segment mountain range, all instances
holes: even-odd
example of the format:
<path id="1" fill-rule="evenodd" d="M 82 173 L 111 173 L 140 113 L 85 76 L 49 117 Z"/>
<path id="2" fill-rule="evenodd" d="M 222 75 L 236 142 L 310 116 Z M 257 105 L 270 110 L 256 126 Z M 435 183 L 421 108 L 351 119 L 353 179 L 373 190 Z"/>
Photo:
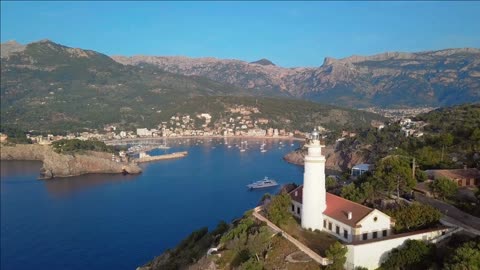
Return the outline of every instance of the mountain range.
<path id="1" fill-rule="evenodd" d="M 480 49 L 451 49 L 433 52 L 411 53 L 389 53 L 366 57 L 355 56 L 339 60 L 327 58 L 321 67 L 282 68 L 267 59 L 250 62 L 209 58 L 166 57 L 156 56 L 109 56 L 94 51 L 67 47 L 48 40 L 43 40 L 24 45 L 12 41 L 1 44 L 1 124 L 41 130 L 69 130 L 81 128 L 98 128 L 104 124 L 117 123 L 121 125 L 151 126 L 172 116 L 165 113 L 174 110 L 193 110 L 178 105 L 185 104 L 194 108 L 208 108 L 209 101 L 198 97 L 210 96 L 213 103 L 231 104 L 236 101 L 251 104 L 253 100 L 268 100 L 266 109 L 282 113 L 282 107 L 293 105 L 291 98 L 296 99 L 297 114 L 313 115 L 312 111 L 335 110 L 335 117 L 341 116 L 350 124 L 356 121 L 365 122 L 378 117 L 362 114 L 356 118 L 357 111 L 326 105 L 331 104 L 353 107 L 378 106 L 441 106 L 480 100 Z M 243 96 L 247 98 L 232 98 L 225 100 L 226 96 Z M 292 119 L 278 114 L 279 118 Z M 316 117 L 328 117 L 328 113 Z"/>
<path id="2" fill-rule="evenodd" d="M 190 76 L 203 76 L 218 82 L 226 83 L 259 93 L 267 91 L 287 96 L 340 105 L 358 107 L 378 106 L 382 107 L 403 106 L 445 106 L 480 100 L 480 49 L 464 48 L 412 53 L 391 52 L 370 56 L 353 56 L 342 59 L 326 58 L 322 66 L 313 67 L 284 68 L 275 65 L 267 59 L 249 63 L 244 61 L 209 58 L 197 58 L 154 56 L 112 56 L 119 63 L 131 65 L 153 64 L 165 71 Z"/>

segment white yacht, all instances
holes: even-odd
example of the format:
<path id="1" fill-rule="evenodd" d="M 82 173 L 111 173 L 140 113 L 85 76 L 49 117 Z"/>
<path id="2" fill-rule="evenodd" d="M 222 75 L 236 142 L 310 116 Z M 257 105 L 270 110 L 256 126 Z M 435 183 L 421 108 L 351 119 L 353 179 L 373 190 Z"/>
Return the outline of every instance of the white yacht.
<path id="1" fill-rule="evenodd" d="M 263 180 L 257 181 L 246 186 L 250 189 L 255 189 L 271 187 L 279 185 L 278 184 L 275 180 L 271 179 L 270 179 L 267 177 L 266 176 Z"/>

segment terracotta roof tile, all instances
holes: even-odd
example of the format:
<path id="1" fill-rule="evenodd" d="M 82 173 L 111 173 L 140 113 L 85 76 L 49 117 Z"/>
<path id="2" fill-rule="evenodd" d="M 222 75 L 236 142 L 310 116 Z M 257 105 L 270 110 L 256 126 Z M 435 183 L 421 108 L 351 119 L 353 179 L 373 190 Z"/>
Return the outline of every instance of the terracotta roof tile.
<path id="1" fill-rule="evenodd" d="M 474 168 L 469 168 L 467 169 L 457 169 L 445 170 L 429 170 L 428 172 L 432 173 L 435 177 L 445 177 L 451 179 L 480 179 L 480 172 L 478 169 Z"/>
<path id="2" fill-rule="evenodd" d="M 359 221 L 360 221 L 371 212 L 373 211 L 373 209 L 365 206 L 343 198 L 327 192 L 326 197 L 327 209 L 322 213 L 331 218 L 348 225 L 352 227 L 355 227 Z M 302 203 L 303 197 L 303 185 L 293 190 L 289 193 L 292 199 L 293 200 L 299 203 Z M 348 220 L 348 212 L 352 212 L 352 218 Z"/>

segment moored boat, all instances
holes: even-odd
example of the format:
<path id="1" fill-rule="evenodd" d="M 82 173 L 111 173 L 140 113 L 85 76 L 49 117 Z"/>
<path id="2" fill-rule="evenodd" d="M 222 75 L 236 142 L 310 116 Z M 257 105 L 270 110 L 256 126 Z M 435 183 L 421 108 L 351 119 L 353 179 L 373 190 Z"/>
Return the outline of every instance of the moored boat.
<path id="1" fill-rule="evenodd" d="M 250 189 L 255 189 L 271 187 L 279 185 L 278 184 L 275 180 L 271 179 L 270 179 L 267 177 L 266 177 L 262 180 L 260 180 L 255 182 L 248 185 L 246 186 Z"/>

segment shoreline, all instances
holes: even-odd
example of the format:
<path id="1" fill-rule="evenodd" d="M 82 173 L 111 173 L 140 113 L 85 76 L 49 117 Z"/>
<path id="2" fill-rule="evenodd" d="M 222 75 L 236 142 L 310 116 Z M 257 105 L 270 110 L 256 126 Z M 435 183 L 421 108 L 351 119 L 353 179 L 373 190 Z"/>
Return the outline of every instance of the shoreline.
<path id="1" fill-rule="evenodd" d="M 104 140 L 103 142 L 106 144 L 113 144 L 117 142 L 131 142 L 147 140 L 164 140 L 187 139 L 203 139 L 201 138 L 210 139 L 214 138 L 217 139 L 266 139 L 270 140 L 275 139 L 285 140 L 298 141 L 305 141 L 305 139 L 295 137 L 283 136 L 271 137 L 273 136 L 228 136 L 214 135 L 209 136 L 192 136 L 170 137 L 150 137 L 130 138 L 110 140 Z"/>
<path id="2" fill-rule="evenodd" d="M 30 144 L 17 144 L 13 146 L 8 146 L 2 145 L 0 153 L 0 160 L 5 161 L 11 160 L 18 161 L 28 161 L 32 160 L 42 162 L 42 166 L 39 172 L 39 179 L 65 178 L 87 174 L 120 174 L 137 174 L 142 172 L 140 167 L 133 163 L 118 162 L 112 161 L 110 153 L 102 152 L 88 151 L 84 153 L 66 154 L 60 154 L 55 152 L 51 146 L 47 146 Z"/>

